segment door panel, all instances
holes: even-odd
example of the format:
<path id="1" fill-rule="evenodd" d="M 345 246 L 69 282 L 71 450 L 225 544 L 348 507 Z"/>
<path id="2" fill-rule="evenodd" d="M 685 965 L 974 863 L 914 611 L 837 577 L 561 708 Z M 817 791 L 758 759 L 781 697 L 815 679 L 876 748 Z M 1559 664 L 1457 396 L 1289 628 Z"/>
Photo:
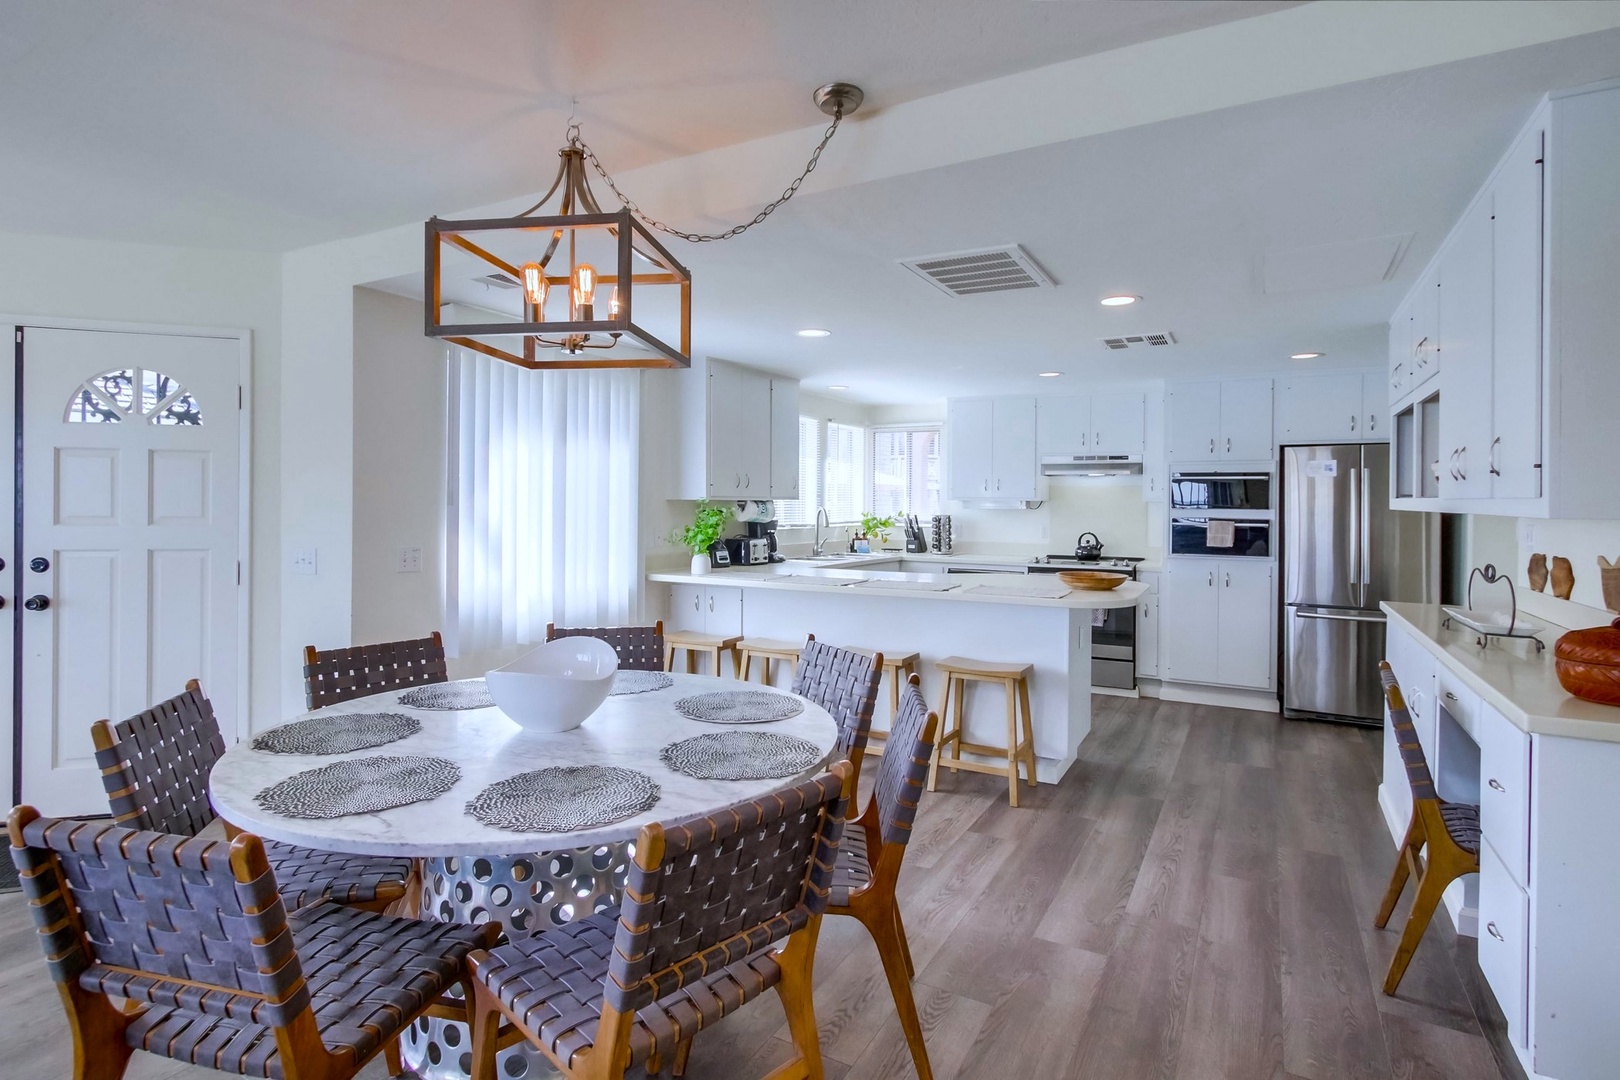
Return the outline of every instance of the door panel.
<path id="1" fill-rule="evenodd" d="M 1167 426 L 1170 460 L 1174 462 L 1209 461 L 1217 456 L 1217 446 L 1221 423 L 1221 384 L 1217 382 L 1178 383 L 1169 390 L 1167 401 Z"/>
<path id="2" fill-rule="evenodd" d="M 1274 604 L 1271 563 L 1259 561 L 1223 560 L 1219 565 L 1219 616 L 1217 629 L 1219 682 L 1228 685 L 1269 690 L 1273 685 L 1273 638 L 1272 627 Z"/>
<path id="3" fill-rule="evenodd" d="M 1220 384 L 1221 441 L 1218 445 L 1218 457 L 1232 461 L 1251 461 L 1272 460 L 1274 451 L 1273 428 L 1273 387 L 1270 379 L 1226 381 Z"/>
<path id="4" fill-rule="evenodd" d="M 947 498 L 958 499 L 984 498 L 989 495 L 992 460 L 992 433 L 993 423 L 992 402 L 988 399 L 951 400 L 948 405 L 947 440 Z"/>
<path id="5" fill-rule="evenodd" d="M 1037 496 L 1036 406 L 1034 397 L 996 398 L 992 404 L 993 419 L 991 445 L 993 466 L 992 471 L 991 498 L 1032 499 Z"/>
<path id="6" fill-rule="evenodd" d="M 89 727 L 96 719 L 123 719 L 181 691 L 195 677 L 213 700 L 228 738 L 235 737 L 239 715 L 239 456 L 238 341 L 231 339 L 26 328 L 23 343 L 23 460 L 22 597 L 41 596 L 48 606 L 22 612 L 23 798 L 48 814 L 104 813 L 107 805 L 90 748 Z"/>
<path id="7" fill-rule="evenodd" d="M 1160 669 L 1164 678 L 1175 681 L 1212 683 L 1218 680 L 1217 642 L 1219 614 L 1219 593 L 1216 583 L 1217 562 L 1176 563 L 1168 567 L 1161 578 Z"/>
<path id="8" fill-rule="evenodd" d="M 1288 710 L 1377 721 L 1383 716 L 1381 686 L 1376 668 L 1385 651 L 1385 622 L 1367 615 L 1349 611 L 1286 608 L 1285 686 L 1284 707 Z"/>
<path id="9" fill-rule="evenodd" d="M 1442 357 L 1440 429 L 1442 456 L 1440 496 L 1456 498 L 1490 497 L 1491 489 L 1490 467 L 1493 327 L 1492 300 L 1493 225 L 1491 196 L 1487 195 L 1465 217 L 1441 262 L 1440 348 Z"/>
<path id="10" fill-rule="evenodd" d="M 1493 296 L 1494 336 L 1492 412 L 1493 437 L 1488 457 L 1492 471 L 1492 496 L 1498 498 L 1535 498 L 1541 496 L 1541 456 L 1543 220 L 1543 132 L 1537 128 L 1527 133 L 1509 154 L 1494 187 L 1494 263 Z"/>
<path id="11" fill-rule="evenodd" d="M 1079 455 L 1099 452 L 1092 449 L 1091 438 L 1092 403 L 1088 396 L 1041 397 L 1037 407 L 1037 442 L 1039 456 Z"/>
<path id="12" fill-rule="evenodd" d="M 1092 434 L 1090 454 L 1142 454 L 1144 450 L 1145 426 L 1145 396 L 1141 394 L 1102 394 L 1092 397 L 1090 423 Z"/>

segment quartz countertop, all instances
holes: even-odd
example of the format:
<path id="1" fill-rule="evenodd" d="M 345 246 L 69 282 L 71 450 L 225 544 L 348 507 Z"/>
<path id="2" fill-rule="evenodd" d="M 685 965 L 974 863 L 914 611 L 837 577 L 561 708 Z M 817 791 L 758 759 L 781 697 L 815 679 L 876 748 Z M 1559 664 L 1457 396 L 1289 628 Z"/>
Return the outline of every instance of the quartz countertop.
<path id="1" fill-rule="evenodd" d="M 962 576 L 863 569 L 870 564 L 892 562 L 896 556 L 886 554 L 834 560 L 792 560 L 774 564 L 718 569 L 699 576 L 683 572 L 657 572 L 647 575 L 649 581 L 663 583 L 800 591 L 1005 605 L 1087 609 L 1131 607 L 1148 588 L 1140 582 L 1129 581 L 1109 591 L 1072 590 L 1061 598 L 1011 594 L 1013 590 L 1062 587 L 1056 574 Z M 983 557 L 935 556 L 935 560 L 948 558 L 963 565 L 989 565 Z M 982 585 L 994 587 L 995 592 L 979 592 L 974 587 Z M 927 557 L 905 554 L 907 562 Z"/>
<path id="2" fill-rule="evenodd" d="M 1380 605 L 1393 624 L 1409 632 L 1438 662 L 1520 729 L 1528 733 L 1620 743 L 1620 708 L 1587 702 L 1568 694 L 1557 681 L 1553 646 L 1565 628 L 1552 626 L 1541 637 L 1547 648 L 1538 654 L 1531 643 L 1493 639 L 1485 649 L 1476 644 L 1477 634 L 1465 627 L 1443 628 L 1445 617 L 1439 605 L 1387 602 Z"/>

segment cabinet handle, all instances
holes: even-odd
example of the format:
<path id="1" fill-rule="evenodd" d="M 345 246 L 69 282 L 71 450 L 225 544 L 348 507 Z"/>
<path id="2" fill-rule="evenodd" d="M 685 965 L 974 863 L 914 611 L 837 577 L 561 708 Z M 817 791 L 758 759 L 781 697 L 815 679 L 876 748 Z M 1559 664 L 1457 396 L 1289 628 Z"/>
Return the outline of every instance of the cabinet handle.
<path id="1" fill-rule="evenodd" d="M 1350 418 L 1350 431 L 1354 432 L 1356 429 L 1357 418 L 1356 414 L 1352 414 Z"/>
<path id="2" fill-rule="evenodd" d="M 1493 921 L 1487 923 L 1487 932 L 1496 939 L 1505 943 L 1505 938 Z"/>
<path id="3" fill-rule="evenodd" d="M 1226 451 L 1229 455 L 1232 451 L 1232 441 L 1231 437 L 1226 437 Z"/>
<path id="4" fill-rule="evenodd" d="M 1452 692 L 1446 691 L 1444 695 L 1447 699 L 1454 702 L 1458 701 L 1457 696 Z"/>
<path id="5" fill-rule="evenodd" d="M 751 474 L 745 474 L 743 483 L 745 488 L 751 486 Z"/>
<path id="6" fill-rule="evenodd" d="M 1209 451 L 1212 455 L 1216 453 L 1216 440 L 1213 438 L 1211 438 L 1210 443 L 1210 449 Z"/>
<path id="7" fill-rule="evenodd" d="M 1214 587 L 1214 575 L 1212 570 L 1208 574 L 1208 587 Z"/>
<path id="8" fill-rule="evenodd" d="M 1225 574 L 1225 587 L 1229 588 L 1231 583 L 1230 573 L 1229 572 Z"/>
<path id="9" fill-rule="evenodd" d="M 1497 791 L 1504 794 L 1507 793 L 1505 788 L 1499 781 L 1494 778 L 1490 778 L 1488 781 L 1488 786 Z"/>
<path id="10" fill-rule="evenodd" d="M 1458 452 L 1459 456 L 1458 463 L 1459 479 L 1463 481 L 1467 480 L 1466 463 L 1466 454 L 1467 446 L 1462 446 Z"/>
<path id="11" fill-rule="evenodd" d="M 999 492 L 1001 488 L 1001 484 L 999 478 L 997 478 L 995 488 Z"/>
<path id="12" fill-rule="evenodd" d="M 1501 441 L 1501 437 L 1497 436 L 1493 440 L 1490 447 L 1488 458 L 1489 471 L 1490 475 L 1498 477 L 1502 475 L 1497 466 L 1496 461 L 1496 456 L 1497 448 Z"/>
<path id="13" fill-rule="evenodd" d="M 1377 414 L 1375 413 L 1369 415 L 1369 422 L 1368 431 L 1376 431 L 1376 424 Z"/>

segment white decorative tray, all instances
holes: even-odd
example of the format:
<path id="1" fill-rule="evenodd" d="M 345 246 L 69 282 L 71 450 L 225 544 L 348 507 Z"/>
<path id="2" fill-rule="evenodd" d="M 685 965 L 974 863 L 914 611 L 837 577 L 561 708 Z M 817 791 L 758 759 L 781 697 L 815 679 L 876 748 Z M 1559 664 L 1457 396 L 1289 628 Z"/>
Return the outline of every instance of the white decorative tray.
<path id="1" fill-rule="evenodd" d="M 1535 638 L 1546 629 L 1544 625 L 1526 615 L 1520 614 L 1513 618 L 1504 612 L 1484 610 L 1472 611 L 1452 606 L 1441 606 L 1449 621 L 1458 623 L 1479 633 L 1490 636 L 1521 638 Z"/>

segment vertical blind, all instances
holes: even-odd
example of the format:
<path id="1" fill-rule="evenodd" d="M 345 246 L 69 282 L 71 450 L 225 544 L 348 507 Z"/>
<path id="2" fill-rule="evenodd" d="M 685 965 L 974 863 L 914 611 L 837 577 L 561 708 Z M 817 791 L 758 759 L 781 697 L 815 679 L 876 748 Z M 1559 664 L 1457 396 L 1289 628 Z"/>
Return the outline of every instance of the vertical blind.
<path id="1" fill-rule="evenodd" d="M 823 462 L 823 501 L 831 521 L 848 523 L 860 520 L 866 485 L 863 474 L 864 430 L 859 427 L 828 421 L 825 426 L 825 438 Z"/>
<path id="2" fill-rule="evenodd" d="M 798 476 L 800 498 L 792 500 L 778 500 L 776 506 L 777 521 L 780 526 L 805 526 L 813 524 L 816 508 L 819 504 L 819 422 L 812 416 L 799 416 L 798 421 Z"/>
<path id="3" fill-rule="evenodd" d="M 639 374 L 628 371 L 530 371 L 459 347 L 451 351 L 449 499 L 447 550 L 447 644 L 455 656 L 544 640 L 546 624 L 609 625 L 625 623 L 633 616 L 638 588 L 638 521 Z"/>
<path id="4" fill-rule="evenodd" d="M 937 428 L 875 429 L 871 434 L 872 456 L 872 511 L 879 517 L 911 513 L 925 520 L 940 512 L 940 456 L 941 430 Z"/>

